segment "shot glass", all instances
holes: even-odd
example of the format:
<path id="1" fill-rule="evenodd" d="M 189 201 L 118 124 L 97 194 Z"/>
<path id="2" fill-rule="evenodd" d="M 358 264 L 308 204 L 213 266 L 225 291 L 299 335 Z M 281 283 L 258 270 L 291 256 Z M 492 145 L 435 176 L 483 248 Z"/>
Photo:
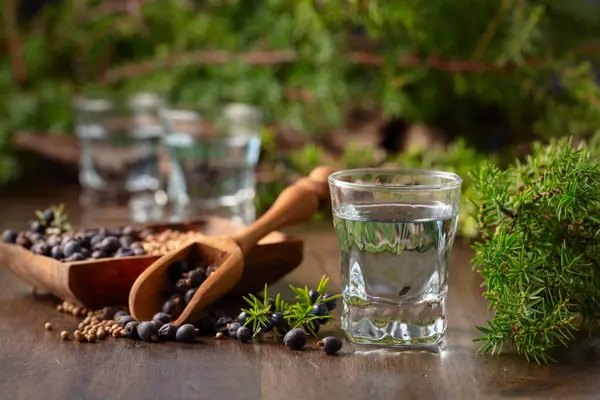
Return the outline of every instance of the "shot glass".
<path id="1" fill-rule="evenodd" d="M 80 200 L 86 222 L 92 224 L 113 220 L 121 222 L 128 219 L 134 222 L 144 222 L 157 221 L 161 219 L 166 198 L 159 173 L 159 146 L 165 130 L 159 118 L 162 103 L 159 97 L 150 93 L 139 93 L 127 99 L 95 98 L 80 97 L 75 100 L 76 126 L 76 134 L 79 140 L 81 152 L 79 170 L 79 179 L 82 190 Z"/>
<path id="2" fill-rule="evenodd" d="M 216 215 L 233 220 L 241 224 L 248 225 L 255 221 L 256 213 L 254 204 L 255 190 L 255 170 L 260 151 L 260 114 L 254 107 L 244 104 L 230 104 L 225 107 L 222 114 L 213 128 L 203 123 L 199 113 L 192 110 L 166 110 L 163 117 L 167 128 L 167 135 L 163 141 L 168 151 L 170 165 L 167 191 L 171 210 L 171 222 L 198 217 L 204 215 Z"/>
<path id="3" fill-rule="evenodd" d="M 447 323 L 445 305 L 450 255 L 457 227 L 462 180 L 459 176 L 446 172 L 422 170 L 358 169 L 335 172 L 329 178 L 334 224 L 341 251 L 341 270 L 343 303 L 342 326 L 350 341 L 357 343 L 393 346 L 410 345 L 430 345 L 439 343 L 445 334 Z"/>

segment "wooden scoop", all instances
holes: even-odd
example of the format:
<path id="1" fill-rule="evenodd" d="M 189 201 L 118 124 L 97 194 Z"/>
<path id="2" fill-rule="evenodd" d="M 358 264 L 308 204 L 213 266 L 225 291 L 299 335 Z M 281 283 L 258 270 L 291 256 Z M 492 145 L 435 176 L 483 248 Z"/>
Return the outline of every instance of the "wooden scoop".
<path id="1" fill-rule="evenodd" d="M 137 321 L 151 320 L 154 314 L 161 310 L 163 303 L 168 299 L 165 290 L 167 282 L 167 268 L 173 261 L 184 260 L 190 262 L 203 260 L 210 265 L 220 266 L 201 285 L 189 303 L 174 323 L 178 326 L 188 322 L 197 322 L 205 308 L 230 292 L 240 280 L 244 271 L 244 257 L 262 237 L 277 229 L 309 218 L 318 210 L 321 203 L 329 200 L 328 177 L 333 171 L 327 167 L 318 167 L 306 178 L 302 178 L 294 184 L 283 191 L 270 209 L 252 225 L 229 237 L 202 237 L 162 257 L 143 272 L 133 284 L 129 299 L 130 312 Z"/>

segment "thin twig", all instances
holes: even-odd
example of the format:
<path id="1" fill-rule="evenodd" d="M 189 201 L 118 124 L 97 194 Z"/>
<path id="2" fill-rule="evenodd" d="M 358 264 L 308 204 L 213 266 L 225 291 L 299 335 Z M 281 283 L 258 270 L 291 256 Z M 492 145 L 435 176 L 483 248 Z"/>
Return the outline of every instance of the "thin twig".
<path id="1" fill-rule="evenodd" d="M 27 75 L 27 71 L 25 63 L 23 59 L 22 43 L 17 20 L 17 0 L 4 0 L 4 7 L 3 11 L 4 19 L 4 29 L 8 44 L 8 48 L 11 65 L 12 73 L 16 81 L 21 82 L 25 81 Z"/>
<path id="2" fill-rule="evenodd" d="M 292 62 L 298 60 L 297 54 L 292 50 L 262 51 L 253 51 L 237 54 L 225 51 L 215 50 L 207 50 L 173 55 L 161 60 L 150 60 L 128 64 L 111 69 L 104 74 L 100 81 L 106 84 L 115 83 L 125 79 L 155 72 L 167 68 L 188 65 L 216 65 L 228 63 L 236 60 L 245 64 L 266 66 Z M 498 65 L 493 63 L 470 60 L 449 60 L 434 56 L 430 56 L 426 58 L 420 58 L 412 54 L 408 54 L 398 60 L 398 67 L 424 67 L 451 72 L 502 73 L 509 73 L 515 70 L 515 66 L 510 64 L 506 65 Z M 353 52 L 345 56 L 348 60 L 357 64 L 376 67 L 384 64 L 384 57 L 378 54 L 363 52 Z M 548 65 L 546 61 L 538 59 L 528 59 L 526 65 L 540 67 Z"/>
<path id="3" fill-rule="evenodd" d="M 510 0 L 501 0 L 499 7 L 496 13 L 493 18 L 489 23 L 486 28 L 479 40 L 472 55 L 472 59 L 480 59 L 487 48 L 491 40 L 497 31 L 504 14 L 507 10 L 510 2 Z"/>

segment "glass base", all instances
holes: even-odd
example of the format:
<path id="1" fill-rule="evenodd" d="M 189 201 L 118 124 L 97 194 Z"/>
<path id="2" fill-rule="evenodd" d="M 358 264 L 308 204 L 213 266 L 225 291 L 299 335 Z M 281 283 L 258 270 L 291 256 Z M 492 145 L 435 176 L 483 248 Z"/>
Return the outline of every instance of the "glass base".
<path id="1" fill-rule="evenodd" d="M 437 302 L 428 301 L 410 304 L 375 303 L 371 302 L 358 305 L 345 304 L 342 316 L 342 327 L 351 342 L 359 344 L 386 346 L 400 346 L 435 345 L 441 342 L 447 328 L 447 323 L 444 311 L 444 300 Z"/>

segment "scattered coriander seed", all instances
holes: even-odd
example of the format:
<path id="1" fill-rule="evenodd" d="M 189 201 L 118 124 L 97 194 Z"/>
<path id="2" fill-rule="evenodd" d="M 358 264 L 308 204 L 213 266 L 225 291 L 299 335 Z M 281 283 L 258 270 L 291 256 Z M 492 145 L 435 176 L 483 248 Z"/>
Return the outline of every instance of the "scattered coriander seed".
<path id="1" fill-rule="evenodd" d="M 68 340 L 69 338 L 69 333 L 66 331 L 62 331 L 60 334 L 60 338 L 63 340 Z"/>
<path id="2" fill-rule="evenodd" d="M 215 336 L 215 339 L 219 340 L 223 338 L 223 333 L 221 332 L 217 332 Z"/>
<path id="3" fill-rule="evenodd" d="M 113 331 L 112 336 L 113 337 L 115 338 L 122 337 L 122 334 L 123 330 L 120 326 Z"/>
<path id="4" fill-rule="evenodd" d="M 51 323 L 50 322 L 46 322 L 48 323 L 45 323 L 44 328 L 47 330 L 52 330 L 53 328 Z"/>
<path id="5" fill-rule="evenodd" d="M 336 353 L 340 351 L 344 343 L 338 337 L 328 336 L 318 342 L 318 344 L 321 348 L 326 354 L 331 355 Z"/>
<path id="6" fill-rule="evenodd" d="M 83 330 L 85 328 L 86 324 L 83 322 L 79 324 L 78 327 L 79 330 Z"/>
<path id="7" fill-rule="evenodd" d="M 106 332 L 103 328 L 99 328 L 96 334 L 98 339 L 100 340 L 104 340 L 106 337 Z"/>
<path id="8" fill-rule="evenodd" d="M 77 340 L 79 342 L 85 342 L 86 340 L 86 338 L 84 334 L 78 331 L 76 331 L 74 335 L 76 341 Z"/>
<path id="9" fill-rule="evenodd" d="M 88 334 L 90 335 L 86 335 L 86 338 L 89 343 L 93 343 L 95 342 L 97 338 L 96 335 L 92 334 Z"/>
<path id="10" fill-rule="evenodd" d="M 74 316 L 78 316 L 80 313 L 81 309 L 79 307 L 75 307 L 72 309 L 72 313 Z"/>
<path id="11" fill-rule="evenodd" d="M 57 311 L 59 312 L 63 312 L 63 306 L 61 305 L 57 305 L 56 308 Z"/>

